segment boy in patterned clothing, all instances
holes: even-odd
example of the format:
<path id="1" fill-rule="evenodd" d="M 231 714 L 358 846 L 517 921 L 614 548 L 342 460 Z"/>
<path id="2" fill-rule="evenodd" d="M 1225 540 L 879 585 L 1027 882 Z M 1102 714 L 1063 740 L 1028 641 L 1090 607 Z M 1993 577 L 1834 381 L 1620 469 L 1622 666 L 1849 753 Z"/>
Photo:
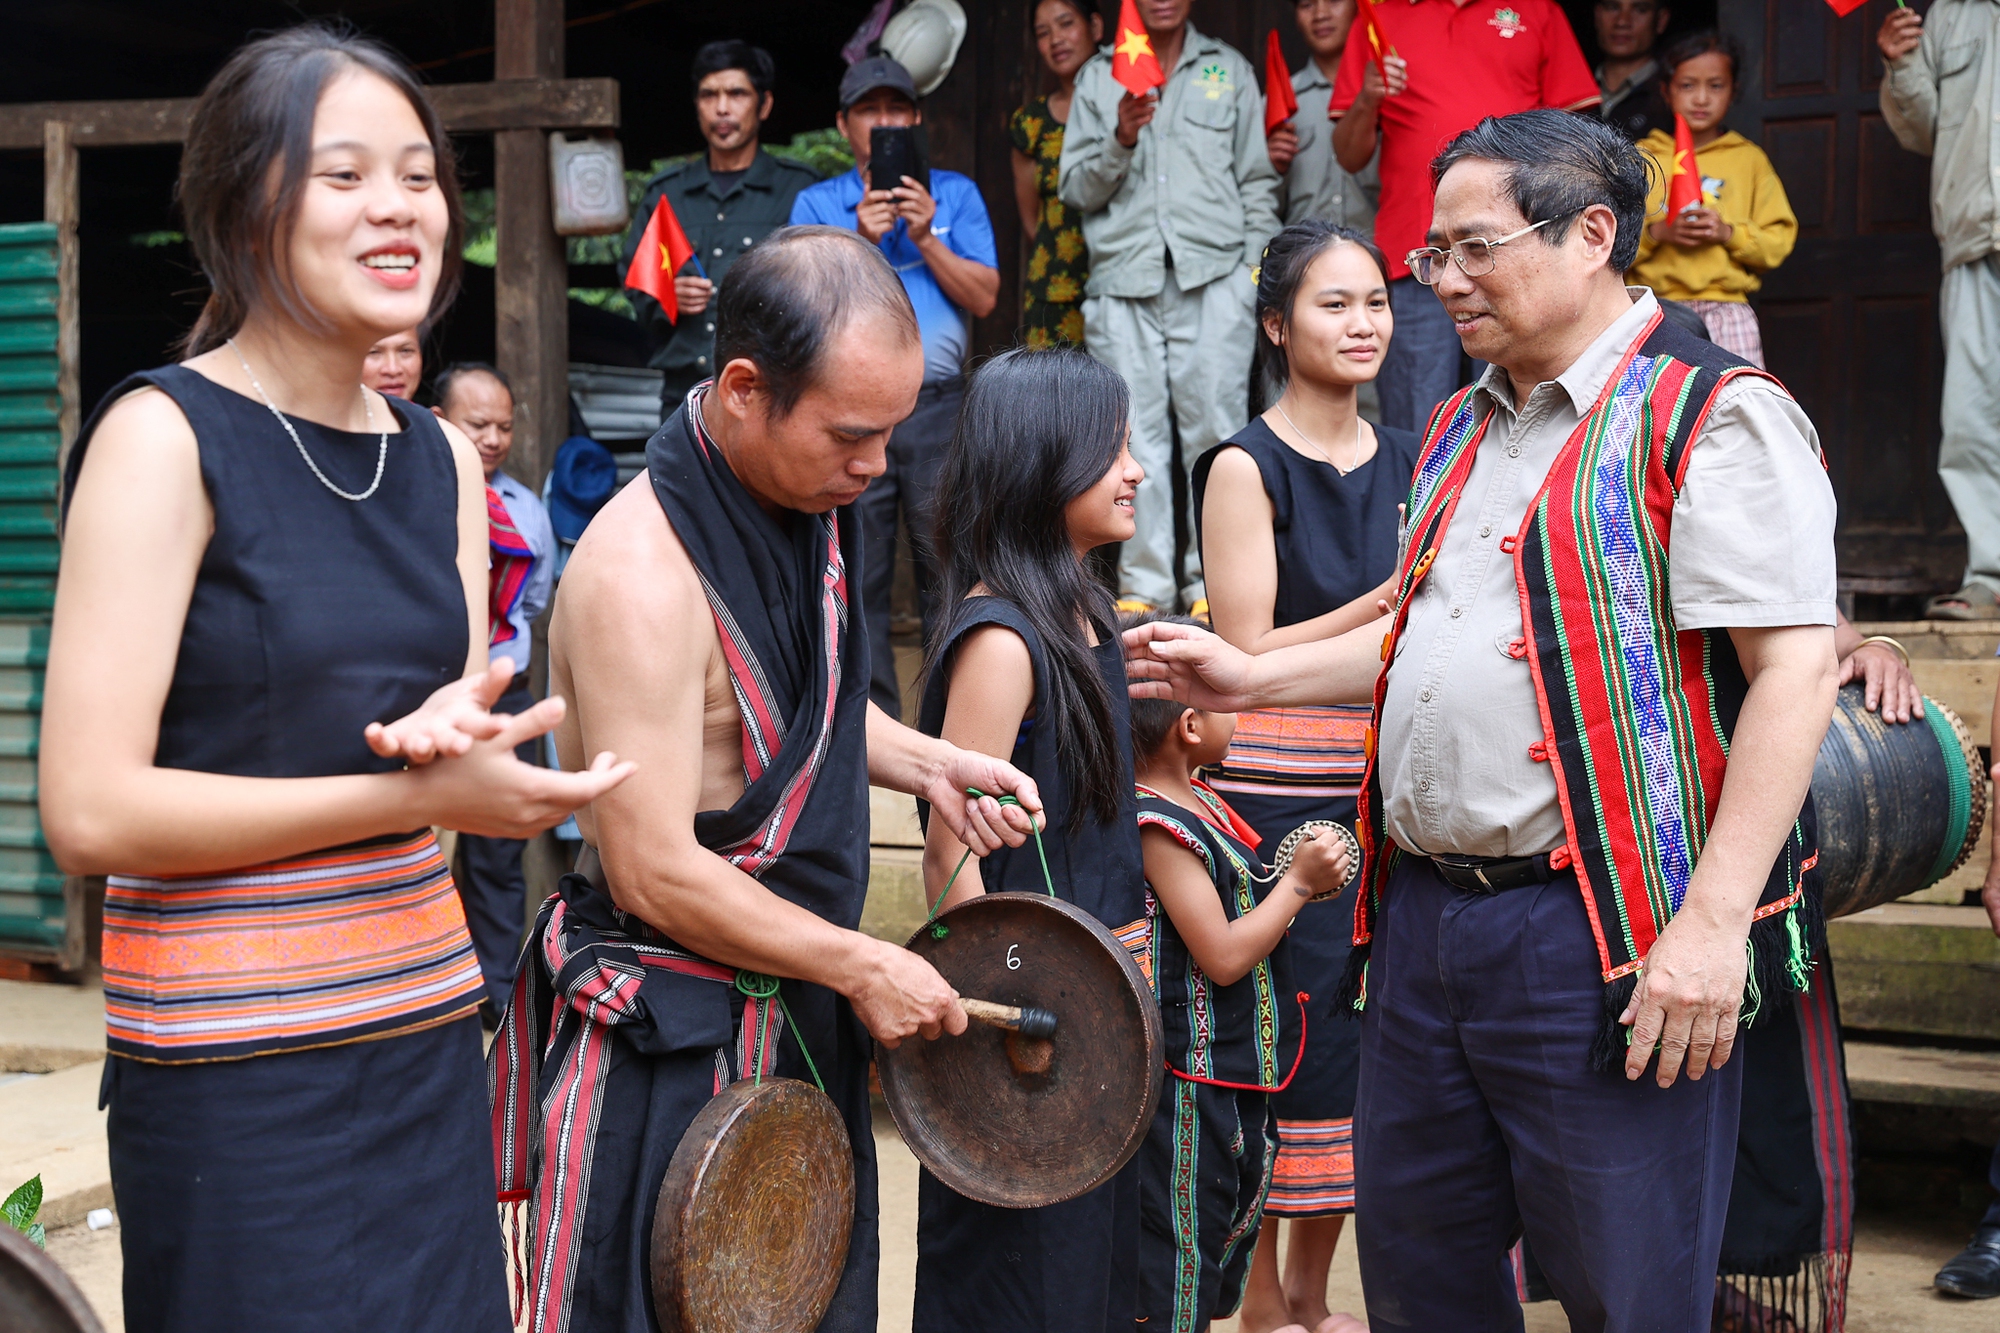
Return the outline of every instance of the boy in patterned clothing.
<path id="1" fill-rule="evenodd" d="M 1134 699 L 1132 734 L 1147 895 L 1149 971 L 1164 1021 L 1170 1075 L 1141 1156 L 1141 1275 L 1137 1319 L 1149 1330 L 1195 1333 L 1236 1312 L 1255 1243 L 1276 1143 L 1267 1094 L 1284 1086 L 1304 1054 L 1303 998 L 1292 991 L 1282 936 L 1309 897 L 1342 886 L 1350 869 L 1345 845 L 1324 831 L 1300 846 L 1287 873 L 1271 885 L 1254 850 L 1259 838 L 1192 772 L 1220 760 L 1234 731 L 1234 714 L 1206 712 L 1168 701 Z"/>

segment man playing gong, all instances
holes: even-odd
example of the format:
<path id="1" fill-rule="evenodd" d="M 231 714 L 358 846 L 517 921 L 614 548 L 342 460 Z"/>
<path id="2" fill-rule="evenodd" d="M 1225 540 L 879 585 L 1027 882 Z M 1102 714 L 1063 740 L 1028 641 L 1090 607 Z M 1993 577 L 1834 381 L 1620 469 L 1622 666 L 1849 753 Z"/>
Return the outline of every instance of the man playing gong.
<path id="1" fill-rule="evenodd" d="M 1484 122 L 1454 139 L 1432 166 L 1436 195 L 1428 246 L 1409 255 L 1411 270 L 1443 300 L 1467 351 L 1492 369 L 1434 413 L 1413 483 L 1392 617 L 1351 635 L 1250 658 L 1200 630 L 1147 625 L 1127 637 L 1137 687 L 1216 709 L 1358 702 L 1373 693 L 1378 727 L 1360 809 L 1367 856 L 1348 985 L 1364 1010 L 1356 1130 L 1358 1246 L 1371 1327 L 1479 1332 L 1523 1327 L 1505 1250 L 1523 1230 L 1577 1330 L 1707 1330 L 1737 1134 L 1742 1062 L 1729 1060 L 1739 1023 L 1807 986 L 1819 931 L 1809 780 L 1835 695 L 1833 501 L 1811 424 L 1776 381 L 1663 320 L 1653 296 L 1623 286 L 1645 212 L 1646 163 L 1623 137 L 1593 119 L 1535 110 Z"/>
<path id="2" fill-rule="evenodd" d="M 690 1120 L 727 1084 L 754 1075 L 820 1080 L 846 1123 L 856 1175 L 854 1235 L 822 1330 L 871 1330 L 876 1326 L 876 1198 L 867 1073 L 870 1043 L 963 1032 L 967 1020 L 950 986 L 922 959 L 857 932 L 868 876 L 868 784 L 922 795 L 976 851 L 1023 843 L 1040 801 L 1033 784 L 1010 765 L 907 730 L 869 704 L 867 642 L 853 621 L 850 571 L 860 566 L 852 503 L 883 468 L 886 439 L 917 399 L 924 359 L 913 310 L 894 272 L 867 242 L 842 229 L 782 228 L 736 263 L 717 294 L 715 380 L 698 388 L 647 445 L 647 472 L 600 511 L 576 547 L 560 587 L 550 639 L 554 687 L 573 703 L 557 745 L 566 768 L 617 738 L 648 779 L 631 797 L 578 811 L 589 849 L 541 912 L 492 1061 L 500 1196 L 522 1206 L 529 1328 L 639 1333 L 658 1328 L 648 1278 L 656 1195 Z M 966 788 L 1019 797 L 1020 808 L 967 797 Z"/>

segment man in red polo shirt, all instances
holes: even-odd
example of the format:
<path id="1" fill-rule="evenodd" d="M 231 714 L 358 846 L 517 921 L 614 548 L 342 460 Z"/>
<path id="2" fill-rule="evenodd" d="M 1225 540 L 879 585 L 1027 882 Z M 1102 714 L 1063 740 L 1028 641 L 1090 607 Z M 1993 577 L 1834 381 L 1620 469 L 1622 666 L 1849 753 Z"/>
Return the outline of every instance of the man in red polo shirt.
<path id="1" fill-rule="evenodd" d="M 1435 406 L 1461 387 L 1461 348 L 1451 320 L 1436 296 L 1410 276 L 1405 254 L 1424 245 L 1432 214 L 1431 159 L 1457 135 L 1485 118 L 1545 107 L 1577 111 L 1598 105 L 1602 94 L 1557 0 L 1377 0 L 1374 11 L 1385 41 L 1386 85 L 1365 28 L 1347 44 L 1330 99 L 1334 150 L 1343 168 L 1358 173 L 1380 147 L 1380 193 L 1375 238 L 1388 258 L 1394 337 L 1378 378 L 1383 423 L 1421 431 Z"/>

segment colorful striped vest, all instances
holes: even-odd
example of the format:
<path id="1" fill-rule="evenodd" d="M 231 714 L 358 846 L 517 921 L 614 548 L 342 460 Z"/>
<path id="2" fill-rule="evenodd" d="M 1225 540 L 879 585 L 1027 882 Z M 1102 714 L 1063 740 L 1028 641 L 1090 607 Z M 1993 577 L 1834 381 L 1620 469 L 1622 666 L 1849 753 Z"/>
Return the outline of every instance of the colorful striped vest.
<path id="1" fill-rule="evenodd" d="M 1682 902 L 1720 797 L 1729 742 L 1748 685 L 1726 631 L 1675 630 L 1667 563 L 1672 513 L 1693 445 L 1721 388 L 1736 377 L 1762 373 L 1656 316 L 1611 375 L 1597 402 L 1563 447 L 1518 532 L 1501 543 L 1512 555 L 1527 636 L 1514 649 L 1530 665 L 1545 732 L 1530 754 L 1554 767 L 1566 838 L 1551 862 L 1574 868 L 1595 935 L 1605 994 L 1605 1016 L 1592 1064 L 1605 1069 L 1623 1058 L 1623 1034 L 1616 1024 L 1649 949 Z M 1470 387 L 1442 405 L 1432 418 L 1412 485 L 1395 608 L 1383 651 L 1389 663 L 1416 591 L 1435 560 L 1491 415 L 1478 414 Z M 1806 989 L 1819 924 L 1817 883 L 1806 891 L 1817 848 L 1810 795 L 1765 887 L 1751 931 L 1752 965 L 1743 1013 L 1753 1015 L 1763 995 Z M 1359 1004 L 1375 914 L 1399 851 L 1387 838 L 1373 745 L 1360 804 L 1365 892 L 1357 894 L 1355 942 L 1347 987 Z M 1374 691 L 1378 713 L 1387 692 L 1386 666 Z"/>

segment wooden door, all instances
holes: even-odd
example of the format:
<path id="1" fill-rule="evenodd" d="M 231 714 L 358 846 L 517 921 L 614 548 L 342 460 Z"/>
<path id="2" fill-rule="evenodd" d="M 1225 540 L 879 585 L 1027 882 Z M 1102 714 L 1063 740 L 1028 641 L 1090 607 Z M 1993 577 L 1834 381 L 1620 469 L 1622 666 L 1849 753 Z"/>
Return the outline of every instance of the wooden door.
<path id="1" fill-rule="evenodd" d="M 1840 507 L 1838 546 L 1842 592 L 1906 594 L 1955 589 L 1964 563 L 1963 537 L 1936 472 L 1942 355 L 1937 313 L 1940 255 L 1929 225 L 1929 159 L 1902 150 L 1880 114 L 1877 96 L 1884 68 L 1873 38 L 1894 0 L 1875 0 L 1843 19 L 1820 0 L 1720 0 L 1720 20 L 1747 48 L 1747 78 L 1729 124 L 1764 147 L 1781 177 L 1801 225 L 1797 250 L 1767 281 L 1757 303 L 1769 367 L 1792 391 L 1820 430 Z"/>

